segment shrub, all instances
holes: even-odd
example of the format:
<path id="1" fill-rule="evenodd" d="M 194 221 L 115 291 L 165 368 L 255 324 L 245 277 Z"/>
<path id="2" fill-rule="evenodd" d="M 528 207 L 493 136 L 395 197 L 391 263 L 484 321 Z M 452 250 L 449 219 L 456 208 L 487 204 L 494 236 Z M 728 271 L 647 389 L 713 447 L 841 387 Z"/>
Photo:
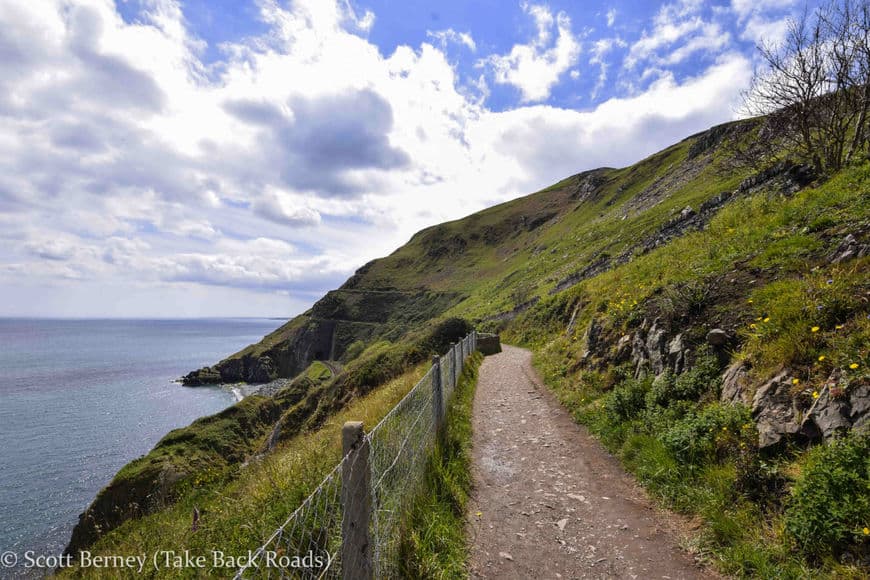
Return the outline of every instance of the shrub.
<path id="1" fill-rule="evenodd" d="M 660 439 L 678 461 L 698 465 L 710 462 L 729 454 L 747 439 L 751 424 L 750 408 L 740 405 L 723 404 L 716 402 L 705 407 L 698 413 L 689 413 L 661 435 Z"/>
<path id="2" fill-rule="evenodd" d="M 637 417 L 645 407 L 645 397 L 650 388 L 652 381 L 651 377 L 644 376 L 638 379 L 629 379 L 614 389 L 605 399 L 605 411 L 608 417 L 614 424 Z"/>
<path id="3" fill-rule="evenodd" d="M 701 350 L 694 366 L 686 372 L 676 376 L 669 374 L 664 375 L 658 380 L 654 382 L 647 397 L 648 406 L 660 406 L 665 407 L 676 401 L 697 401 L 706 393 L 717 393 L 721 381 L 719 374 L 719 365 L 715 356 L 708 350 Z"/>
<path id="4" fill-rule="evenodd" d="M 861 547 L 865 551 L 870 550 L 870 536 L 864 534 L 864 528 L 870 525 L 870 433 L 850 435 L 814 449 L 808 453 L 800 475 L 795 483 L 785 516 L 785 525 L 788 536 L 806 555 L 817 558 Z"/>

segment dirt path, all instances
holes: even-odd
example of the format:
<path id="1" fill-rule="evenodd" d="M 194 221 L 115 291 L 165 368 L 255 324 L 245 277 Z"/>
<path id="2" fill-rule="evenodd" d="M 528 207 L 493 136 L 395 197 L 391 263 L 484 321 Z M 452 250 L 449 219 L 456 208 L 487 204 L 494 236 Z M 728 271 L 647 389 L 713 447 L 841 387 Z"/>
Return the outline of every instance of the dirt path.
<path id="1" fill-rule="evenodd" d="M 504 352 L 484 359 L 473 406 L 475 492 L 470 504 L 471 577 L 496 578 L 711 578 L 711 573 L 696 566 L 692 558 L 678 547 L 679 536 L 675 522 L 653 508 L 641 489 L 611 456 L 572 419 L 540 382 L 532 368 L 530 352 L 505 345 Z"/>

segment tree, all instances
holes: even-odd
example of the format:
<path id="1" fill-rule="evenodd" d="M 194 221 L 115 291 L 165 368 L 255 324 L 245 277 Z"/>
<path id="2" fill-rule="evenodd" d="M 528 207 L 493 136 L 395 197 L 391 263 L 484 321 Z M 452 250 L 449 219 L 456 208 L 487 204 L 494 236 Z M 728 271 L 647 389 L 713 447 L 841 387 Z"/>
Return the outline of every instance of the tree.
<path id="1" fill-rule="evenodd" d="M 800 17 L 788 20 L 785 38 L 779 43 L 762 42 L 758 47 L 764 66 L 755 73 L 750 89 L 744 94 L 744 110 L 754 116 L 767 116 L 760 136 L 769 143 L 768 152 L 784 150 L 811 164 L 818 174 L 839 169 L 859 151 L 867 147 L 867 128 L 870 109 L 870 8 L 865 0 L 833 0 L 812 13 L 805 9 Z"/>

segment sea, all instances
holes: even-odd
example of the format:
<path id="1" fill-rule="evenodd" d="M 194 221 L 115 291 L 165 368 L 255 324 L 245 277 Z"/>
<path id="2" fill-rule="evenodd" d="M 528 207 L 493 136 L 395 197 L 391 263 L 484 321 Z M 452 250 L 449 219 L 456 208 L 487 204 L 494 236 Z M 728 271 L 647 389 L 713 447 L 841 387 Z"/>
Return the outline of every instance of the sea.
<path id="1" fill-rule="evenodd" d="M 174 381 L 187 372 L 213 363 L 251 343 L 280 326 L 281 319 L 117 320 L 0 319 L 0 553 L 11 551 L 17 554 L 57 555 L 61 553 L 80 514 L 123 465 L 147 453 L 168 431 L 190 424 L 194 419 L 221 411 L 235 402 L 238 394 L 225 387 L 185 387 Z"/>

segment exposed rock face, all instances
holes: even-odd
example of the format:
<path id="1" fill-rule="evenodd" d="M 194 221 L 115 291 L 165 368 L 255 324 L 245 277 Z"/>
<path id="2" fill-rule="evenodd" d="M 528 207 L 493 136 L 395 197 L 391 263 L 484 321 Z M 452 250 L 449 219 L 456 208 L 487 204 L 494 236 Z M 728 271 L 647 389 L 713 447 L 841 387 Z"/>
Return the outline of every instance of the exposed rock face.
<path id="1" fill-rule="evenodd" d="M 683 342 L 682 334 L 678 334 L 668 345 L 667 356 L 668 366 L 676 374 L 682 373 L 685 365 L 685 348 Z"/>
<path id="2" fill-rule="evenodd" d="M 842 241 L 835 251 L 828 257 L 832 264 L 837 264 L 850 259 L 863 257 L 870 254 L 870 245 L 859 243 L 853 234 L 848 234 Z"/>
<path id="3" fill-rule="evenodd" d="M 759 435 L 759 448 L 764 449 L 778 444 L 785 438 L 792 438 L 801 433 L 801 426 L 798 420 L 799 414 L 791 393 L 791 372 L 783 371 L 756 390 L 752 405 L 752 413 Z"/>
<path id="4" fill-rule="evenodd" d="M 613 359 L 616 364 L 623 363 L 630 359 L 632 352 L 632 335 L 623 335 L 616 344 L 615 351 Z"/>
<path id="5" fill-rule="evenodd" d="M 265 342 L 248 348 L 212 366 L 193 371 L 182 378 L 183 384 L 190 386 L 233 382 L 266 383 L 279 378 L 291 378 L 308 367 L 314 360 L 338 360 L 354 341 L 368 342 L 380 336 L 386 336 L 393 339 L 421 321 L 434 318 L 461 299 L 459 294 L 418 290 L 406 291 L 391 289 L 367 290 L 352 287 L 359 282 L 359 278 L 352 278 L 340 289 L 331 291 L 314 305 L 311 310 L 295 319 L 274 333 L 282 335 L 265 347 Z M 369 266 L 359 269 L 364 273 Z"/>
<path id="6" fill-rule="evenodd" d="M 738 403 L 749 405 L 752 398 L 749 392 L 749 366 L 743 361 L 735 361 L 725 372 L 722 377 L 722 387 L 720 397 L 721 401 L 735 404 Z"/>
<path id="7" fill-rule="evenodd" d="M 666 369 L 667 353 L 666 347 L 667 341 L 666 330 L 660 326 L 660 320 L 656 319 L 649 331 L 645 344 L 650 366 L 651 372 L 658 376 Z"/>
<path id="8" fill-rule="evenodd" d="M 828 380 L 804 418 L 801 428 L 804 435 L 811 439 L 828 439 L 840 432 L 852 429 L 862 429 L 870 425 L 870 386 L 863 383 L 852 385 L 836 370 Z"/>
<path id="9" fill-rule="evenodd" d="M 582 356 L 584 360 L 589 359 L 592 355 L 597 353 L 600 347 L 601 327 L 597 320 L 593 318 L 584 336 L 584 341 L 586 345 L 586 350 Z"/>

